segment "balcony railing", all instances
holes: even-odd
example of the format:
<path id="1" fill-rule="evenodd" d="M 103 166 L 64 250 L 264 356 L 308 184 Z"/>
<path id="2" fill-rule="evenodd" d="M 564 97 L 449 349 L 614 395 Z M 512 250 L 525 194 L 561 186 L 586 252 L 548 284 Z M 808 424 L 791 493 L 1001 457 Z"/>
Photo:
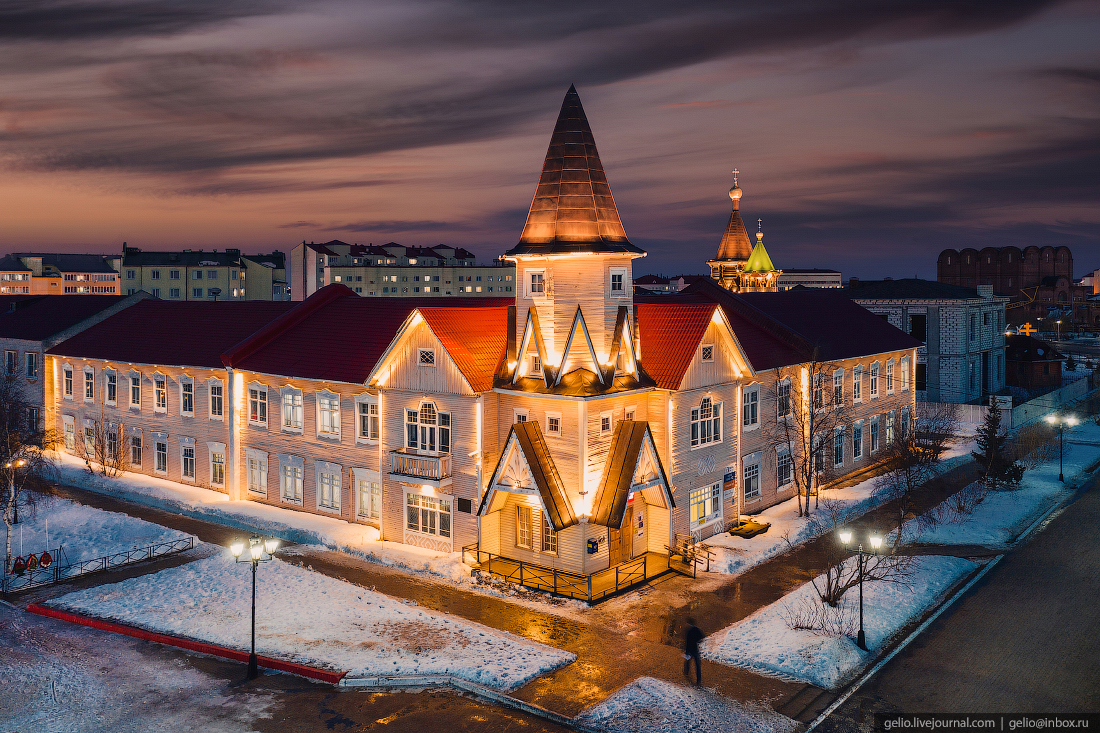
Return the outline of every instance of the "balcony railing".
<path id="1" fill-rule="evenodd" d="M 408 452 L 404 450 L 395 450 L 390 452 L 390 474 L 399 477 L 407 477 L 413 479 L 418 483 L 439 486 L 448 485 L 451 481 L 452 454 L 432 455 L 421 455 Z"/>

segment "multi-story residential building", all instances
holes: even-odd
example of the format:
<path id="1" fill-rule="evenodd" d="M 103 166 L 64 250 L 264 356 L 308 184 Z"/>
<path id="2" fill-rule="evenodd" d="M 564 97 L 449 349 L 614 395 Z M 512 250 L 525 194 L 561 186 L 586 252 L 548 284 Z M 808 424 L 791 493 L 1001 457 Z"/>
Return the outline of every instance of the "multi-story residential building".
<path id="1" fill-rule="evenodd" d="M 291 251 L 292 295 L 294 300 L 303 300 L 328 284 L 343 283 L 359 296 L 420 297 L 460 296 L 467 297 L 501 296 L 510 297 L 514 292 L 514 264 L 499 259 L 490 265 L 477 265 L 473 254 L 464 249 L 440 245 L 433 247 L 407 247 L 393 242 L 383 245 L 362 245 L 333 240 L 322 244 L 303 242 Z"/>
<path id="2" fill-rule="evenodd" d="M 115 259 L 124 292 L 129 293 L 143 290 L 162 300 L 183 301 L 267 301 L 288 299 L 284 254 L 277 251 L 266 255 L 243 255 L 239 249 L 214 250 L 146 251 L 123 244 L 122 257 Z"/>
<path id="3" fill-rule="evenodd" d="M 117 272 L 111 267 L 109 259 L 102 255 L 80 254 L 17 253 L 0 258 L 0 294 L 63 295 L 116 295 L 120 293 Z"/>
<path id="4" fill-rule="evenodd" d="M 0 351 L 3 355 L 3 378 L 18 380 L 32 412 L 29 418 L 35 425 L 41 425 L 43 412 L 46 406 L 46 384 L 50 381 L 44 365 L 45 353 L 48 349 L 150 296 L 143 292 L 130 296 L 95 295 L 73 300 L 34 296 L 19 300 L 11 299 L 0 316 Z"/>
<path id="5" fill-rule="evenodd" d="M 827 288 L 838 289 L 842 287 L 842 272 L 828 269 L 807 269 L 789 268 L 782 271 L 778 284 L 779 290 L 790 290 L 800 285 L 807 288 Z"/>
<path id="6" fill-rule="evenodd" d="M 976 289 L 917 279 L 870 281 L 851 278 L 846 293 L 856 302 L 924 343 L 918 352 L 915 376 L 918 399 L 924 401 L 957 403 L 986 402 L 989 395 L 1001 391 L 1006 383 L 1005 360 L 1006 297 L 994 295 L 991 286 L 981 285 Z"/>
<path id="7" fill-rule="evenodd" d="M 705 281 L 678 295 L 633 299 L 632 262 L 646 254 L 627 239 L 575 89 L 565 97 L 520 242 L 505 254 L 518 275 L 510 297 L 435 299 L 360 297 L 344 282 L 329 284 L 264 325 L 239 317 L 223 336 L 192 330 L 138 349 L 130 334 L 150 332 L 165 315 L 149 306 L 125 312 L 54 348 L 48 355 L 59 385 L 52 403 L 69 451 L 80 453 L 80 437 L 99 420 L 140 429 L 140 470 L 183 482 L 208 483 L 231 496 L 376 526 L 381 538 L 446 552 L 476 545 L 479 558 L 527 565 L 563 581 L 559 593 L 655 553 L 663 561 L 677 536 L 703 538 L 722 531 L 743 512 L 754 512 L 794 495 L 789 447 L 775 445 L 775 425 L 793 419 L 791 391 L 810 397 L 806 372 L 827 365 L 830 388 L 815 379 L 814 403 L 846 418 L 826 435 L 834 476 L 862 469 L 911 417 L 914 401 L 912 373 L 918 342 L 841 295 L 824 291 L 739 295 Z M 112 376 L 138 386 L 133 408 L 120 408 L 120 393 L 109 390 Z M 194 354 L 180 344 L 201 334 L 206 338 Z M 186 322 L 229 322 L 195 313 Z"/>

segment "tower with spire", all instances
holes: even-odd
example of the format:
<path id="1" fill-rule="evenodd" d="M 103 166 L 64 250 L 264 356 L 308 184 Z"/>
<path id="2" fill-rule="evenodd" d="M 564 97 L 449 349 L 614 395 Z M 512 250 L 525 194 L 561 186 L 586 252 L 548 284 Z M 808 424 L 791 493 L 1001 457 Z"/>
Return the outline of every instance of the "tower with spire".
<path id="1" fill-rule="evenodd" d="M 755 247 L 751 244 L 739 210 L 739 204 L 743 191 L 738 185 L 739 170 L 734 169 L 734 186 L 728 191 L 732 204 L 732 213 L 715 257 L 707 262 L 712 279 L 733 292 L 776 292 L 782 271 L 775 269 L 763 244 L 762 222 L 758 219 L 757 241 Z"/>

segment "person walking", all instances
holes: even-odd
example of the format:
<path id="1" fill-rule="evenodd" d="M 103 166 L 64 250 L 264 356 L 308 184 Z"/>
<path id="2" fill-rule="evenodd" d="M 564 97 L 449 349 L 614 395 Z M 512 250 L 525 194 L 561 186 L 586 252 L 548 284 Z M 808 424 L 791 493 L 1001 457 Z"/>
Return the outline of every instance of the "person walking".
<path id="1" fill-rule="evenodd" d="M 686 619 L 688 626 L 685 633 L 684 664 L 684 676 L 690 680 L 690 669 L 691 661 L 694 660 L 696 680 L 696 686 L 701 686 L 701 666 L 699 644 L 704 637 L 703 632 L 697 627 L 693 618 L 690 617 Z"/>

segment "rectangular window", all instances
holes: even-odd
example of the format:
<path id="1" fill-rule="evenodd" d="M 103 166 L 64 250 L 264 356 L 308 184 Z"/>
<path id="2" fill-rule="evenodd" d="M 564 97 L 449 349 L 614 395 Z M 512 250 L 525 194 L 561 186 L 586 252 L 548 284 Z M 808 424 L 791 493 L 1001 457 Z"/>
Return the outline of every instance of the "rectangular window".
<path id="1" fill-rule="evenodd" d="M 111 460 L 117 460 L 122 458 L 119 448 L 118 433 L 118 426 L 107 424 L 104 429 L 105 439 L 106 456 Z"/>
<path id="2" fill-rule="evenodd" d="M 690 521 L 693 526 L 703 525 L 721 515 L 721 482 L 693 490 L 690 495 Z"/>
<path id="3" fill-rule="evenodd" d="M 776 464 L 777 466 L 777 486 L 782 487 L 788 485 L 793 481 L 792 466 L 791 456 L 788 452 L 777 454 Z"/>
<path id="4" fill-rule="evenodd" d="M 207 272 L 207 279 L 213 280 L 217 279 L 219 273 L 215 270 L 210 270 L 208 271 Z"/>
<path id="5" fill-rule="evenodd" d="M 545 273 L 541 271 L 529 273 L 529 282 L 528 297 L 543 297 L 546 291 L 545 282 Z"/>
<path id="6" fill-rule="evenodd" d="M 813 403 L 813 410 L 820 410 L 824 409 L 824 391 L 825 375 L 819 373 L 814 376 Z"/>
<path id="7" fill-rule="evenodd" d="M 900 369 L 899 373 L 900 381 L 900 390 L 904 392 L 910 389 L 910 357 L 904 357 L 900 362 Z"/>
<path id="8" fill-rule="evenodd" d="M 893 359 L 887 361 L 885 377 L 887 394 L 893 394 L 894 390 L 894 369 L 895 363 Z"/>
<path id="9" fill-rule="evenodd" d="M 844 374 L 842 370 L 839 370 L 834 373 L 833 396 L 833 406 L 838 409 L 843 406 L 843 380 Z"/>
<path id="10" fill-rule="evenodd" d="M 201 270 L 195 270 L 197 271 L 193 271 L 193 280 L 201 280 L 203 277 L 203 271 Z"/>
<path id="11" fill-rule="evenodd" d="M 319 432 L 326 435 L 339 436 L 340 432 L 340 412 L 339 397 L 322 394 L 318 396 L 319 416 Z"/>
<path id="12" fill-rule="evenodd" d="M 891 445 L 894 440 L 894 429 L 895 413 L 892 411 L 887 414 L 886 423 L 886 434 L 885 441 L 887 446 Z"/>
<path id="13" fill-rule="evenodd" d="M 918 363 L 915 367 L 915 376 L 914 374 L 915 388 L 918 391 L 924 391 L 927 389 L 926 364 Z M 998 357 L 998 363 L 1000 363 L 1000 357 Z"/>
<path id="14" fill-rule="evenodd" d="M 612 413 L 603 413 L 600 417 L 600 430 L 602 434 L 610 433 L 612 426 Z"/>
<path id="15" fill-rule="evenodd" d="M 547 434 L 561 436 L 561 416 L 558 414 L 552 414 L 548 413 L 546 417 L 547 421 Z"/>
<path id="16" fill-rule="evenodd" d="M 35 352 L 25 352 L 25 377 L 28 379 L 37 379 L 38 375 L 38 354 Z"/>
<path id="17" fill-rule="evenodd" d="M 203 289 L 200 287 L 196 288 L 192 288 L 192 298 L 202 298 L 203 294 Z"/>
<path id="18" fill-rule="evenodd" d="M 842 466 L 844 462 L 844 439 L 845 437 L 843 428 L 838 428 L 834 431 L 833 462 L 833 466 Z"/>
<path id="19" fill-rule="evenodd" d="M 360 518 L 371 519 L 380 519 L 382 494 L 380 482 L 361 479 L 357 481 L 358 505 L 357 513 Z"/>
<path id="20" fill-rule="evenodd" d="M 181 292 L 180 288 L 169 288 L 169 298 L 177 299 L 181 297 Z"/>
<path id="21" fill-rule="evenodd" d="M 159 411 L 166 411 L 167 404 L 166 397 L 167 392 L 166 387 L 166 378 L 162 375 L 154 375 L 155 401 L 155 408 Z"/>
<path id="22" fill-rule="evenodd" d="M 284 428 L 294 430 L 301 430 L 303 426 L 303 397 L 301 393 L 296 391 L 285 391 L 282 396 L 282 424 Z"/>
<path id="23" fill-rule="evenodd" d="M 136 271 L 132 269 L 130 269 L 126 271 L 126 277 L 129 281 L 130 280 L 136 279 Z"/>
<path id="24" fill-rule="evenodd" d="M 760 489 L 759 464 L 754 463 L 745 466 L 744 471 L 744 496 L 746 500 L 759 498 L 760 494 Z"/>
<path id="25" fill-rule="evenodd" d="M 863 428 L 862 423 L 856 423 L 853 428 L 852 443 L 852 448 L 853 460 L 858 460 L 862 457 L 863 449 Z"/>
<path id="26" fill-rule="evenodd" d="M 5 374 L 10 377 L 15 377 L 17 374 L 17 351 L 5 351 Z"/>
<path id="27" fill-rule="evenodd" d="M 759 420 L 758 410 L 759 396 L 758 390 L 754 389 L 747 389 L 742 393 L 743 400 L 742 422 L 743 426 L 748 427 L 758 424 Z"/>
<path id="28" fill-rule="evenodd" d="M 86 456 L 90 457 L 95 455 L 95 429 L 93 426 L 85 425 L 83 432 L 84 441 L 84 448 Z"/>
<path id="29" fill-rule="evenodd" d="M 972 341 L 976 339 L 977 333 L 977 314 L 970 314 L 970 320 L 969 337 Z"/>
<path id="30" fill-rule="evenodd" d="M 377 441 L 379 438 L 379 421 L 378 404 L 375 402 L 358 402 L 358 437 L 363 440 Z"/>
<path id="31" fill-rule="evenodd" d="M 703 345 L 701 348 L 701 358 L 703 362 L 713 362 L 714 358 L 714 345 Z"/>
<path id="32" fill-rule="evenodd" d="M 63 390 L 64 396 L 72 398 L 74 386 L 73 383 L 73 371 L 71 367 L 66 366 L 63 370 Z"/>
<path id="33" fill-rule="evenodd" d="M 861 366 L 857 366 L 853 372 L 853 402 L 858 403 L 862 401 L 862 374 L 863 370 Z"/>
<path id="34" fill-rule="evenodd" d="M 132 467 L 140 467 L 142 464 L 142 437 L 140 433 L 132 433 L 130 440 L 130 461 Z"/>
<path id="35" fill-rule="evenodd" d="M 174 280 L 180 280 L 180 270 L 169 270 L 169 279 Z M 178 295 L 178 290 L 177 293 Z"/>
<path id="36" fill-rule="evenodd" d="M 516 544 L 518 547 L 531 549 L 532 545 L 532 516 L 533 512 L 530 506 L 520 505 L 516 507 L 517 511 L 517 521 Z"/>
<path id="37" fill-rule="evenodd" d="M 222 453 L 211 453 L 211 484 L 218 486 L 224 485 L 225 481 L 225 455 Z"/>
<path id="38" fill-rule="evenodd" d="M 869 380 L 869 392 L 872 399 L 877 398 L 879 395 L 878 379 L 879 375 L 879 363 L 876 362 L 871 365 Z"/>
<path id="39" fill-rule="evenodd" d="M 284 464 L 282 468 L 281 481 L 281 497 L 283 501 L 293 503 L 301 504 L 303 492 L 303 467 L 300 465 Z"/>
<path id="40" fill-rule="evenodd" d="M 777 385 L 777 417 L 782 418 L 791 414 L 791 381 L 785 380 Z"/>
<path id="41" fill-rule="evenodd" d="M 901 410 L 899 425 L 899 435 L 903 440 L 908 436 L 910 424 L 910 414 L 908 408 Z"/>
<path id="42" fill-rule="evenodd" d="M 195 450 L 193 446 L 183 446 L 181 449 L 181 472 L 183 477 L 194 480 L 195 476 Z"/>
<path id="43" fill-rule="evenodd" d="M 84 396 L 85 400 L 90 400 L 94 399 L 94 374 L 92 370 L 87 370 L 84 372 L 85 382 L 85 389 Z"/>
<path id="44" fill-rule="evenodd" d="M 249 421 L 256 424 L 267 425 L 267 389 L 249 388 Z"/>
<path id="45" fill-rule="evenodd" d="M 418 349 L 418 364 L 421 366 L 435 366 L 435 349 Z"/>
<path id="46" fill-rule="evenodd" d="M 691 447 L 700 446 L 721 441 L 721 421 L 722 403 L 713 403 L 710 397 L 704 397 L 698 408 L 691 408 Z"/>
<path id="47" fill-rule="evenodd" d="M 451 538 L 451 500 L 449 499 L 409 494 L 407 498 L 407 529 L 416 532 L 447 538 Z"/>
<path id="48" fill-rule="evenodd" d="M 340 506 L 340 487 L 341 485 L 339 473 L 321 470 L 318 479 L 318 501 L 321 508 L 338 511 Z"/>
<path id="49" fill-rule="evenodd" d="M 626 268 L 612 268 L 609 270 L 610 278 L 610 296 L 614 298 L 619 298 L 627 296 Z"/>
<path id="50" fill-rule="evenodd" d="M 877 452 L 879 445 L 879 424 L 878 417 L 876 416 L 871 420 L 869 429 L 870 437 L 870 452 L 873 453 Z"/>
<path id="51" fill-rule="evenodd" d="M 192 381 L 187 381 L 181 380 L 180 384 L 181 392 L 181 413 L 185 415 L 193 415 L 194 411 L 194 385 Z"/>
<path id="52" fill-rule="evenodd" d="M 161 289 L 159 288 L 152 288 L 151 293 L 152 294 L 154 298 L 158 298 L 159 299 L 161 295 Z"/>
<path id="53" fill-rule="evenodd" d="M 167 442 L 158 440 L 155 444 L 155 471 L 161 473 L 167 473 L 168 459 Z"/>
<path id="54" fill-rule="evenodd" d="M 104 372 L 105 384 L 105 402 L 108 404 L 113 404 L 116 402 L 117 394 L 117 378 L 115 372 Z"/>
<path id="55" fill-rule="evenodd" d="M 140 408 L 141 400 L 141 381 L 139 375 L 132 375 L 129 377 L 130 385 L 130 404 L 131 406 Z"/>
<path id="56" fill-rule="evenodd" d="M 259 455 L 249 455 L 247 459 L 247 483 L 249 491 L 265 495 L 267 491 L 267 463 L 266 458 Z"/>
<path id="57" fill-rule="evenodd" d="M 557 554 L 557 534 L 545 513 L 540 511 L 543 520 L 541 523 L 542 532 L 541 551 L 545 553 Z"/>
<path id="58" fill-rule="evenodd" d="M 222 417 L 224 408 L 223 405 L 223 384 L 219 381 L 214 381 L 209 383 L 209 413 L 211 417 Z"/>

